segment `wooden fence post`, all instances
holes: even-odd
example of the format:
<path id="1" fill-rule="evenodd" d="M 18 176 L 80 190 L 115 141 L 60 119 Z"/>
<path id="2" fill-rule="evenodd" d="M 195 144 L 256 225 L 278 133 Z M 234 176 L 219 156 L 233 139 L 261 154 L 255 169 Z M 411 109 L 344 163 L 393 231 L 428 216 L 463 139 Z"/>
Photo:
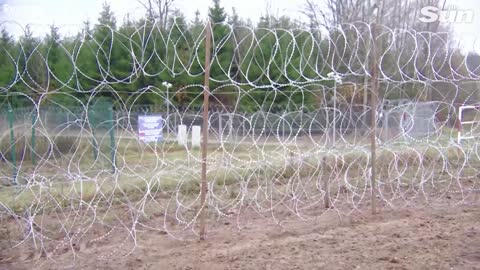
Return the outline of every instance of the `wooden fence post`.
<path id="1" fill-rule="evenodd" d="M 207 189 L 207 154 L 208 142 L 209 118 L 209 97 L 210 93 L 209 86 L 210 73 L 211 49 L 211 28 L 210 17 L 206 24 L 205 56 L 205 67 L 204 86 L 203 117 L 203 125 L 202 144 L 201 148 L 202 156 L 201 184 L 201 191 L 200 198 L 201 202 L 200 225 L 200 240 L 206 240 L 206 224 L 207 206 L 206 199 L 208 190 Z"/>

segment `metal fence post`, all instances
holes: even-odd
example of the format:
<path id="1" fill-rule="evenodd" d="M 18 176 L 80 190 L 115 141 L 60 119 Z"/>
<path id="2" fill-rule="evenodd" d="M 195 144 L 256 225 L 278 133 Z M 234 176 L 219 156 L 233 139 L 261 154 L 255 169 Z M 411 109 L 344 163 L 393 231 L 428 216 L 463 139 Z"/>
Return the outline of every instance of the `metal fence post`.
<path id="1" fill-rule="evenodd" d="M 92 130 L 91 129 L 92 135 L 92 139 L 93 155 L 94 161 L 97 160 L 98 156 L 98 147 L 95 135 L 95 124 L 96 124 L 94 120 L 95 120 L 93 116 L 94 113 L 91 112 L 92 108 L 88 108 L 88 113 L 87 111 L 90 126 Z"/>
<path id="2" fill-rule="evenodd" d="M 36 165 L 36 161 L 35 157 L 36 153 L 35 149 L 36 147 L 36 137 L 35 139 L 36 133 L 35 129 L 36 115 L 36 110 L 34 110 L 32 114 L 32 120 L 31 118 L 32 123 L 31 134 L 31 158 L 32 164 Z"/>
<path id="3" fill-rule="evenodd" d="M 11 156 L 13 168 L 12 177 L 13 175 L 13 184 L 16 185 L 17 183 L 17 177 L 18 171 L 17 173 L 16 153 L 15 141 L 14 124 L 14 117 L 13 110 L 10 103 L 9 103 L 8 108 L 8 116 L 10 132 L 10 146 Z"/>
<path id="4" fill-rule="evenodd" d="M 113 106 L 111 103 L 109 107 L 110 119 L 110 132 L 109 130 L 110 138 L 110 144 L 112 169 L 112 173 L 116 174 L 116 145 L 115 141 L 114 122 L 114 117 Z"/>

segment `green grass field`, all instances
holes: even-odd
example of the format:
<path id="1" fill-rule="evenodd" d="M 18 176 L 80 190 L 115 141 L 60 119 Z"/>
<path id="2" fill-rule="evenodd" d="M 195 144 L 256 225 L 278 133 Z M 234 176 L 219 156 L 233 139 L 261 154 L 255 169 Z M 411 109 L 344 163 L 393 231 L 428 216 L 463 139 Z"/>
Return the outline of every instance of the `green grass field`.
<path id="1" fill-rule="evenodd" d="M 159 144 L 145 144 L 126 133 L 116 136 L 115 161 L 116 172 L 112 169 L 111 146 L 108 134 L 97 135 L 98 156 L 95 160 L 91 136 L 84 134 L 65 136 L 36 137 L 36 163 L 31 160 L 31 136 L 25 135 L 16 139 L 17 169 L 17 185 L 5 185 L 0 187 L 0 203 L 5 208 L 19 213 L 30 207 L 40 207 L 63 208 L 79 202 L 107 201 L 114 197 L 131 201 L 139 200 L 146 195 L 164 193 L 196 196 L 199 191 L 201 164 L 201 149 L 178 145 L 171 136 Z M 265 181 L 273 183 L 287 183 L 292 180 L 309 182 L 313 179 L 332 177 L 332 172 L 339 174 L 350 183 L 362 187 L 368 182 L 367 171 L 369 164 L 370 151 L 367 137 L 363 138 L 363 145 L 356 140 L 346 137 L 334 147 L 327 147 L 322 137 L 299 136 L 280 142 L 277 138 L 245 137 L 238 141 L 226 140 L 221 143 L 213 136 L 208 148 L 208 181 L 220 187 L 233 186 L 231 194 L 238 194 L 239 183 L 248 182 L 248 187 L 257 188 L 265 185 Z M 443 174 L 446 168 L 468 177 L 476 175 L 480 159 L 472 147 L 477 147 L 473 140 L 459 146 L 450 144 L 452 138 L 447 135 L 453 131 L 446 130 L 435 142 L 402 142 L 386 144 L 378 143 L 376 167 L 380 175 L 398 176 L 397 180 L 410 186 L 420 179 L 417 172 L 437 174 L 439 180 L 450 177 Z M 13 169 L 12 163 L 4 162 L 0 164 L 2 178 L 12 181 Z M 12 148 L 6 135 L 0 139 L 0 148 L 7 159 Z"/>

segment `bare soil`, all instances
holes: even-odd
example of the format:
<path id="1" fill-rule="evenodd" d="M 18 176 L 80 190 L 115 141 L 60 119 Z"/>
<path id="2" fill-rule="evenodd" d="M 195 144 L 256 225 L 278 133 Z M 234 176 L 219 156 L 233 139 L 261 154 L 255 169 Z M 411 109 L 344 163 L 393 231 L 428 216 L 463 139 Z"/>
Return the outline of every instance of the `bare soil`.
<path id="1" fill-rule="evenodd" d="M 125 234 L 113 235 L 110 240 L 81 248 L 76 252 L 68 252 L 50 257 L 38 256 L 34 259 L 10 252 L 0 252 L 0 269 L 192 269 L 204 270 L 227 269 L 399 269 L 480 269 L 480 207 L 463 205 L 436 209 L 428 208 L 411 208 L 384 210 L 374 216 L 366 212 L 341 217 L 333 210 L 314 220 L 302 221 L 285 213 L 284 221 L 276 225 L 265 218 L 252 215 L 243 217 L 247 220 L 240 231 L 235 220 L 211 221 L 209 237 L 206 241 L 189 240 L 183 241 L 173 239 L 161 231 L 138 232 L 136 246 L 131 239 L 125 239 Z M 129 254 L 132 246 L 137 247 Z M 123 249 L 121 243 L 127 243 Z"/>

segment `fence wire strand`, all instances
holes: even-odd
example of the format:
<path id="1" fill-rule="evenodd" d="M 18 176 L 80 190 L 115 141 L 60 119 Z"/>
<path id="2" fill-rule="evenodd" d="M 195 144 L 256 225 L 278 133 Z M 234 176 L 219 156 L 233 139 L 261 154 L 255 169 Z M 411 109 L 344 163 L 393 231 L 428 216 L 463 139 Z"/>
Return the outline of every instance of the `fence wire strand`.
<path id="1" fill-rule="evenodd" d="M 364 23 L 340 25 L 328 32 L 300 29 L 264 29 L 218 24 L 212 26 L 213 37 L 208 157 L 207 161 L 209 234 L 215 233 L 215 224 L 231 218 L 239 230 L 254 216 L 279 224 L 289 215 L 302 220 L 314 219 L 333 211 L 344 216 L 369 211 L 371 190 L 369 137 L 375 132 L 377 141 L 377 169 L 376 198 L 379 208 L 397 208 L 423 205 L 434 207 L 478 202 L 480 157 L 477 139 L 458 140 L 459 127 L 464 137 L 476 135 L 480 66 L 471 66 L 468 58 L 452 47 L 448 33 L 419 32 L 378 26 L 376 40 L 372 39 L 372 26 Z M 12 70 L 11 79 L 0 87 L 0 100 L 3 107 L 0 122 L 0 218 L 3 230 L 0 242 L 3 250 L 24 249 L 53 256 L 67 252 L 76 254 L 83 248 L 106 241 L 116 241 L 116 249 L 98 259 L 110 259 L 119 254 L 128 255 L 138 246 L 138 232 L 159 232 L 180 240 L 191 239 L 199 234 L 201 153 L 188 138 L 186 145 L 177 143 L 178 125 L 186 125 L 188 134 L 202 122 L 205 27 L 188 27 L 174 22 L 167 32 L 154 23 L 145 22 L 126 31 L 115 30 L 108 26 L 99 26 L 104 35 L 84 33 L 67 43 L 20 40 L 18 49 L 4 49 L 4 64 Z M 165 120 L 162 141 L 155 143 L 139 141 L 138 116 L 160 113 Z M 372 47 L 375 42 L 378 52 L 378 107 L 372 108 L 369 103 L 372 84 Z M 473 106 L 463 120 L 458 118 L 458 109 L 465 104 Z M 371 110 L 376 110 L 376 128 L 370 126 Z M 54 60 L 62 57 L 69 61 L 60 67 Z M 162 80 L 174 84 L 170 89 L 161 86 Z M 473 123 L 459 126 L 461 120 Z"/>

